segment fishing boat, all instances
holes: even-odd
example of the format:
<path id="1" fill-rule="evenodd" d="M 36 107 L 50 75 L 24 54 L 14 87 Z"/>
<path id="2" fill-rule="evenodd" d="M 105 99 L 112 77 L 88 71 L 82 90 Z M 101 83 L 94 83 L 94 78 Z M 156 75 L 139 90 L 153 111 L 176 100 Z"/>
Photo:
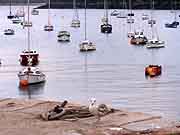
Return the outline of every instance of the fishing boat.
<path id="1" fill-rule="evenodd" d="M 126 7 L 126 3 L 125 0 L 123 0 L 123 10 L 118 12 L 120 13 L 115 17 L 120 18 L 127 18 L 127 14 L 125 12 Z"/>
<path id="2" fill-rule="evenodd" d="M 111 16 L 117 16 L 119 13 L 119 11 L 115 10 L 114 9 L 111 13 Z"/>
<path id="3" fill-rule="evenodd" d="M 25 67 L 22 71 L 19 71 L 18 75 L 20 86 L 26 86 L 34 84 L 42 83 L 46 81 L 46 77 L 44 73 L 38 68 L 37 67 L 27 66 L 29 67 Z"/>
<path id="4" fill-rule="evenodd" d="M 90 41 L 88 40 L 87 39 L 87 31 L 86 24 L 87 26 L 86 22 L 87 24 L 86 17 L 87 19 L 86 14 L 86 0 L 85 1 L 85 8 L 84 12 L 85 10 L 84 15 L 85 21 L 84 25 L 85 23 L 84 27 L 85 25 L 84 32 L 85 30 L 84 35 L 84 40 L 80 43 L 79 47 L 81 52 L 93 51 L 96 50 L 96 45 Z"/>
<path id="5" fill-rule="evenodd" d="M 165 26 L 167 28 L 177 28 L 179 26 L 179 22 L 177 21 L 177 17 L 176 4 L 176 0 L 174 0 L 174 6 L 175 4 L 174 9 L 174 21 L 171 23 L 166 23 Z"/>
<path id="6" fill-rule="evenodd" d="M 59 31 L 58 35 L 57 35 L 59 43 L 60 42 L 70 42 L 70 33 L 67 31 Z"/>
<path id="7" fill-rule="evenodd" d="M 47 31 L 53 31 L 54 27 L 55 26 L 51 25 L 50 18 L 50 0 L 48 0 L 48 24 L 44 26 L 44 30 Z"/>
<path id="8" fill-rule="evenodd" d="M 139 31 L 134 33 L 136 34 L 131 38 L 130 43 L 134 45 L 145 45 L 147 42 L 148 41 L 146 37 L 143 32 L 144 31 Z"/>
<path id="9" fill-rule="evenodd" d="M 112 25 L 110 24 L 109 23 L 108 19 L 109 21 L 108 16 L 107 2 L 108 1 L 104 0 L 104 6 L 105 12 L 103 25 L 102 23 L 101 28 L 101 32 L 104 33 L 112 33 Z"/>
<path id="10" fill-rule="evenodd" d="M 145 75 L 151 77 L 153 77 L 161 75 L 162 69 L 163 68 L 159 65 L 150 65 L 146 67 L 145 70 Z"/>
<path id="11" fill-rule="evenodd" d="M 155 22 L 156 22 L 154 18 L 153 17 L 154 4 L 154 0 L 152 0 L 152 5 L 151 16 L 151 20 L 153 20 L 154 20 L 154 22 L 152 21 L 151 26 L 150 24 L 151 30 L 151 39 L 149 39 L 146 45 L 146 47 L 150 49 L 153 48 L 161 48 L 165 47 L 164 44 L 165 42 L 160 40 L 158 34 L 156 30 L 156 36 L 155 33 L 155 26 L 154 28 Z"/>
<path id="12" fill-rule="evenodd" d="M 9 16 L 8 14 L 7 18 L 10 19 L 14 18 L 14 14 L 13 16 L 11 9 L 12 11 L 11 2 L 13 1 L 10 0 L 9 11 Z"/>
<path id="13" fill-rule="evenodd" d="M 77 8 L 76 7 L 76 0 L 73 0 L 73 4 L 74 14 L 71 24 L 71 27 L 77 28 L 80 27 L 80 22 Z"/>
<path id="14" fill-rule="evenodd" d="M 4 31 L 4 35 L 14 35 L 15 33 L 16 32 L 12 29 L 5 29 Z"/>
<path id="15" fill-rule="evenodd" d="M 31 12 L 32 15 L 39 15 L 39 11 L 35 9 L 34 8 Z"/>
<path id="16" fill-rule="evenodd" d="M 26 66 L 28 66 L 29 60 L 30 58 L 31 60 L 31 66 L 35 66 L 38 65 L 39 61 L 39 53 L 38 55 L 37 51 L 33 50 L 31 50 L 30 43 L 30 28 L 29 26 L 27 27 L 28 31 L 28 42 L 27 46 L 28 44 L 27 50 L 22 51 L 20 55 L 20 59 L 19 60 L 21 65 Z M 29 0 L 28 1 L 28 19 L 27 24 L 30 24 L 29 15 Z"/>

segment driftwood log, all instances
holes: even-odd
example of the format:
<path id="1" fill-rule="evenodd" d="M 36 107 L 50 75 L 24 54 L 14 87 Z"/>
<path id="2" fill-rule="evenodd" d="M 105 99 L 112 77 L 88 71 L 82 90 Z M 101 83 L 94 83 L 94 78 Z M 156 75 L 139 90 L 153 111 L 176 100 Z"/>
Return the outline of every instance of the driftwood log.
<path id="1" fill-rule="evenodd" d="M 60 106 L 58 105 L 51 110 L 41 115 L 41 118 L 44 120 L 64 120 L 71 119 L 76 120 L 80 118 L 86 118 L 91 117 L 94 115 L 89 112 L 89 108 L 85 106 L 69 106 L 65 107 L 67 103 L 67 101 L 64 101 Z M 107 114 L 114 112 L 114 109 L 110 109 L 110 110 Z"/>

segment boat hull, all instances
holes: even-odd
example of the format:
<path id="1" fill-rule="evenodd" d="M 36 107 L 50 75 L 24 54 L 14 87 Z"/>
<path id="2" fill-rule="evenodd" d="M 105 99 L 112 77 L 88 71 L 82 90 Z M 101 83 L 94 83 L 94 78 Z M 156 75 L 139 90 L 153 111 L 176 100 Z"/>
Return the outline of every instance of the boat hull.
<path id="1" fill-rule="evenodd" d="M 21 85 L 25 84 L 23 85 L 29 85 L 41 83 L 45 82 L 45 75 L 44 74 L 38 75 L 24 74 L 25 75 L 18 74 L 19 80 Z M 27 83 L 22 83 L 25 82 Z"/>
<path id="2" fill-rule="evenodd" d="M 101 24 L 101 33 L 112 33 L 112 25 L 108 24 L 108 25 L 103 24 L 102 26 Z"/>

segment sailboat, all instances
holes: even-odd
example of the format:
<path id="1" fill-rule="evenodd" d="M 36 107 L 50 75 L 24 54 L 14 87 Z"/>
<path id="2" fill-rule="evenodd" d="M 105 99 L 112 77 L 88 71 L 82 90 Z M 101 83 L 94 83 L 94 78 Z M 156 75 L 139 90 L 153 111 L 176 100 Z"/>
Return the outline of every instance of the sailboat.
<path id="1" fill-rule="evenodd" d="M 48 0 L 48 24 L 44 26 L 44 30 L 47 31 L 53 31 L 54 28 L 52 24 L 51 26 L 50 19 L 50 0 Z"/>
<path id="2" fill-rule="evenodd" d="M 164 45 L 164 41 L 161 41 L 158 36 L 158 33 L 155 37 L 154 26 L 154 25 L 156 22 L 153 18 L 154 3 L 154 0 L 152 0 L 152 4 L 151 19 L 151 26 L 150 24 L 151 28 L 151 32 L 152 30 L 151 35 L 151 39 L 149 40 L 148 41 L 146 45 L 147 48 L 161 48 L 166 47 Z"/>
<path id="3" fill-rule="evenodd" d="M 78 13 L 76 5 L 76 0 L 73 0 L 73 4 L 74 14 L 71 24 L 71 27 L 78 28 L 76 27 L 80 27 L 80 22 Z"/>
<path id="4" fill-rule="evenodd" d="M 86 20 L 87 16 L 86 18 L 86 0 L 85 1 L 85 12 L 84 12 L 85 24 L 84 22 L 85 26 L 84 31 L 85 29 L 84 40 L 80 43 L 79 48 L 80 46 L 80 51 L 84 52 L 88 51 L 92 51 L 96 50 L 96 45 L 90 41 L 88 40 L 87 39 L 87 31 L 86 24 L 87 26 L 86 22 L 87 24 Z"/>
<path id="5" fill-rule="evenodd" d="M 14 14 L 13 16 L 12 13 L 11 9 L 12 11 L 11 6 L 11 0 L 10 1 L 9 12 L 9 16 L 8 14 L 7 18 L 10 19 L 14 18 Z"/>
<path id="6" fill-rule="evenodd" d="M 30 34 L 29 29 L 31 26 L 30 25 L 26 25 L 26 26 L 28 29 L 28 34 L 29 32 L 28 37 L 28 49 L 23 51 L 22 52 L 20 55 L 20 60 L 19 60 L 21 65 L 26 66 L 28 66 L 29 61 L 28 63 L 29 56 L 32 60 L 31 61 L 31 65 L 34 66 L 38 64 L 39 62 L 39 54 L 35 51 L 30 49 Z M 29 9 L 29 0 L 28 1 L 28 19 L 27 24 L 30 24 Z"/>
<path id="7" fill-rule="evenodd" d="M 112 25 L 107 22 L 109 22 L 108 15 L 107 2 L 108 1 L 104 0 L 104 4 L 105 14 L 103 24 L 101 26 L 101 32 L 104 33 L 112 33 Z"/>
<path id="8" fill-rule="evenodd" d="M 69 32 L 65 30 L 64 29 L 64 23 L 63 26 L 63 30 L 59 31 L 57 37 L 59 42 L 70 42 L 70 32 Z M 62 16 L 62 19 L 64 19 L 64 16 Z"/>
<path id="9" fill-rule="evenodd" d="M 177 28 L 179 24 L 178 20 L 177 22 L 177 17 L 176 4 L 176 0 L 174 0 L 174 6 L 175 4 L 174 9 L 175 7 L 174 12 L 174 21 L 171 23 L 166 23 L 165 26 L 167 28 Z"/>
<path id="10" fill-rule="evenodd" d="M 129 0 L 129 5 L 130 13 L 128 13 L 127 23 L 129 24 L 129 29 L 130 29 L 127 35 L 129 38 L 134 37 L 135 34 L 132 30 L 132 24 L 134 23 L 134 19 L 132 18 L 134 15 L 134 13 L 132 11 L 131 0 Z"/>
<path id="11" fill-rule="evenodd" d="M 25 16 L 24 14 L 23 21 L 22 20 L 21 25 L 24 27 L 22 28 L 27 27 L 32 27 L 32 22 L 30 22 L 29 17 L 30 7 L 29 6 L 29 2 L 27 3 L 28 17 L 28 21 L 25 20 Z M 25 13 L 25 12 L 24 11 L 24 13 Z"/>
<path id="12" fill-rule="evenodd" d="M 118 15 L 115 17 L 120 18 L 127 18 L 127 16 L 125 12 L 126 4 L 125 0 L 123 0 L 123 11 L 120 11 Z"/>

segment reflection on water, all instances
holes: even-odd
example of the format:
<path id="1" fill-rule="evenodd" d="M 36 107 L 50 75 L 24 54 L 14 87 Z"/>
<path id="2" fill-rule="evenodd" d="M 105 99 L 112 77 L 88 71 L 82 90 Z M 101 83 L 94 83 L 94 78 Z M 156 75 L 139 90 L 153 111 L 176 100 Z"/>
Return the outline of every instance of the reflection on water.
<path id="1" fill-rule="evenodd" d="M 45 83 L 38 83 L 40 84 L 36 84 L 27 86 L 23 86 L 19 85 L 19 93 L 21 96 L 28 97 L 28 99 L 31 99 L 39 95 L 43 94 L 44 89 L 43 91 Z"/>
<path id="2" fill-rule="evenodd" d="M 51 9 L 51 21 L 55 28 L 53 32 L 45 32 L 43 28 L 47 19 L 47 9 L 42 9 L 39 16 L 29 16 L 33 23 L 31 30 L 31 48 L 40 53 L 40 64 L 37 66 L 46 74 L 47 80 L 45 84 L 33 85 L 27 88 L 18 88 L 18 79 L 17 74 L 23 67 L 19 65 L 18 59 L 21 51 L 27 48 L 27 31 L 19 25 L 12 24 L 11 21 L 6 19 L 8 14 L 8 6 L 2 6 L 0 9 L 0 38 L 0 57 L 3 61 L 3 64 L 0 68 L 0 98 L 14 97 L 15 98 L 30 98 L 60 100 L 68 100 L 88 104 L 91 97 L 97 98 L 97 101 L 110 104 L 114 107 L 130 109 L 134 111 L 140 111 L 158 114 L 162 114 L 168 117 L 179 119 L 180 113 L 180 97 L 180 60 L 178 60 L 180 47 L 179 29 L 165 29 L 164 24 L 168 22 L 172 22 L 172 14 L 166 10 L 158 10 L 154 11 L 154 17 L 157 18 L 157 29 L 160 39 L 166 42 L 165 48 L 154 50 L 149 50 L 145 47 L 134 46 L 129 44 L 127 36 L 129 28 L 126 19 L 119 19 L 111 16 L 110 21 L 113 27 L 112 34 L 107 35 L 100 33 L 101 18 L 104 14 L 104 10 L 87 9 L 87 38 L 96 44 L 97 51 L 88 54 L 79 52 L 79 44 L 84 38 L 84 9 L 79 9 L 79 17 L 81 21 L 82 27 L 76 29 L 69 27 L 73 14 L 73 10 L 69 9 Z M 150 37 L 151 33 L 151 29 L 146 21 L 142 22 L 142 13 L 151 15 L 149 10 L 134 10 L 136 20 L 132 28 L 135 29 L 143 28 L 146 36 Z M 150 64 L 157 64 L 162 66 L 162 75 L 158 77 L 146 79 L 144 71 L 145 67 Z M 57 42 L 57 33 L 64 28 L 71 33 L 71 42 L 66 44 Z M 2 35 L 5 28 L 13 28 L 15 31 L 15 35 L 11 36 Z M 12 7 L 13 13 L 18 7 Z M 180 22 L 180 17 L 176 19 Z M 62 21 L 62 14 L 64 18 Z"/>

